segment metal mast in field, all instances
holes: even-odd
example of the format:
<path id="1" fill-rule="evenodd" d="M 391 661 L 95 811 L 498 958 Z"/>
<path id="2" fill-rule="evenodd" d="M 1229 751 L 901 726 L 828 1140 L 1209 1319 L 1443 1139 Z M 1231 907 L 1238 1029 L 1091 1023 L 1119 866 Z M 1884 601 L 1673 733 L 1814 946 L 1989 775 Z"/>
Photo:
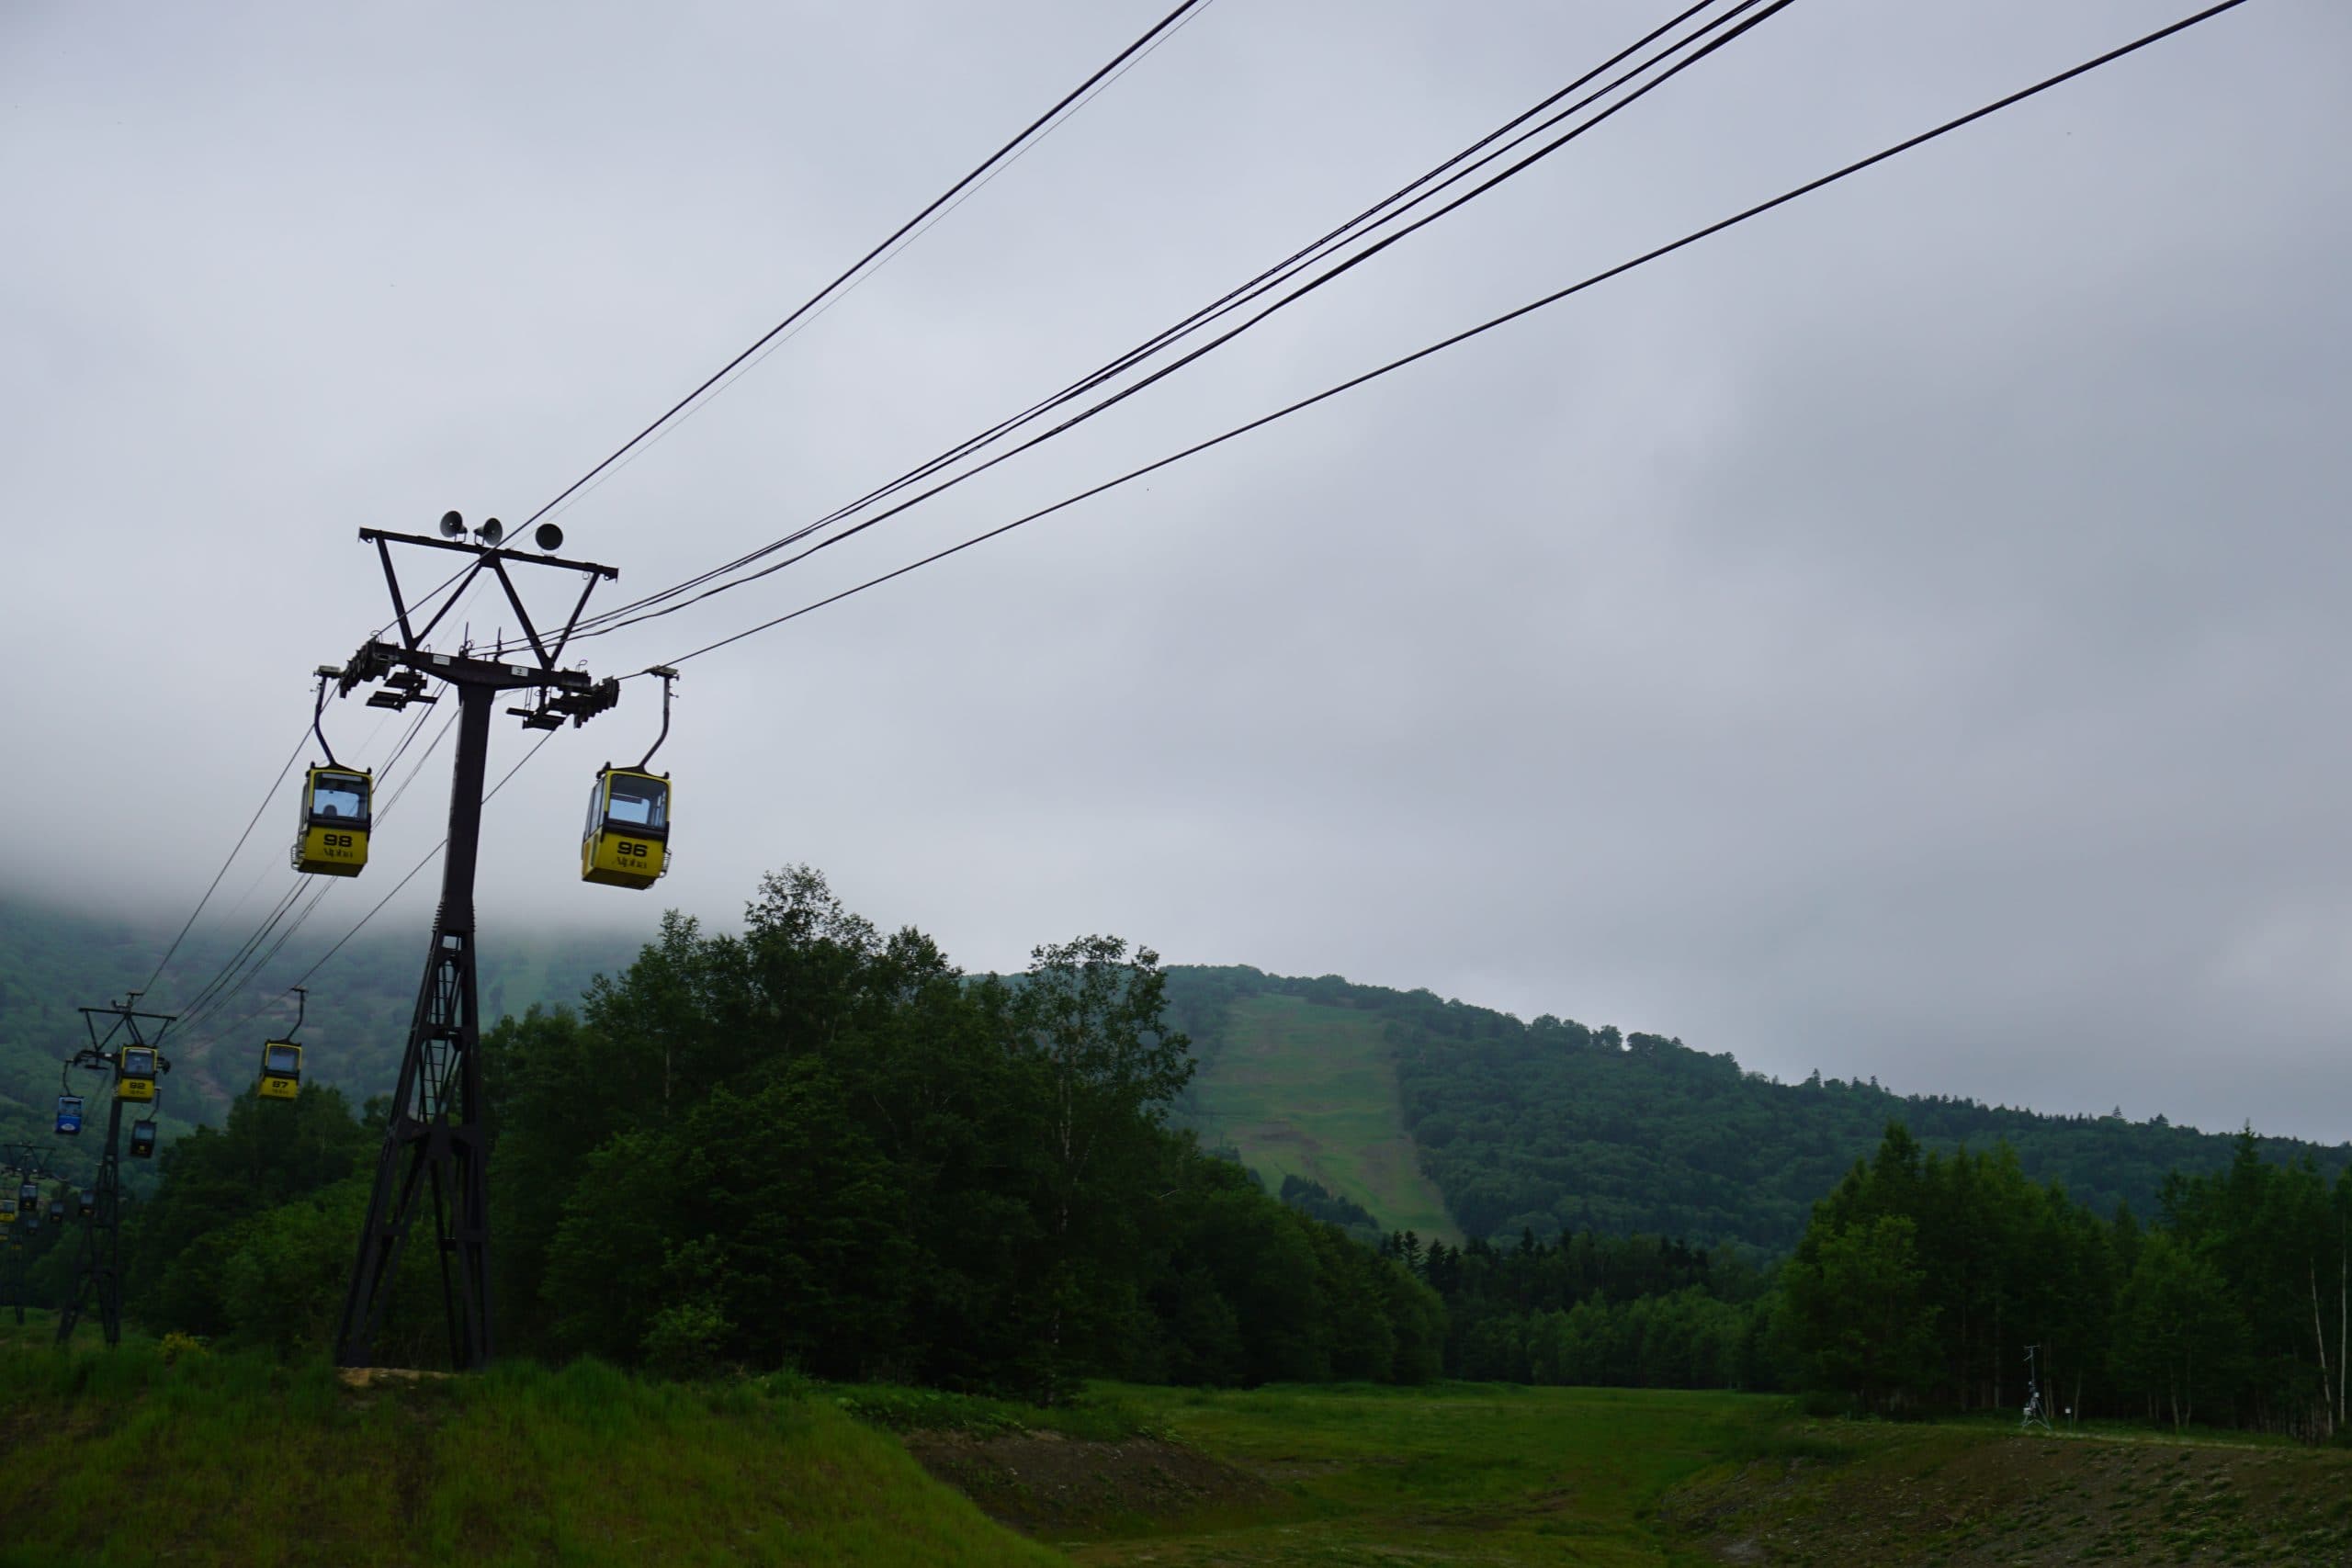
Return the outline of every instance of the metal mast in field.
<path id="1" fill-rule="evenodd" d="M 72 1281 L 59 1309 L 55 1340 L 62 1346 L 70 1343 L 87 1300 L 98 1312 L 104 1342 L 110 1348 L 120 1342 L 121 1289 L 119 1263 L 121 1111 L 126 1100 L 152 1107 L 157 1076 L 171 1069 L 157 1047 L 175 1016 L 136 1011 L 137 992 L 121 1001 L 104 1008 L 80 1008 L 92 1043 L 65 1061 L 65 1075 L 76 1069 L 103 1071 L 108 1075 L 108 1123 L 95 1180 L 82 1213 L 81 1252 Z M 153 1153 L 154 1122 L 142 1120 L 141 1149 Z M 154 1042 L 147 1039 L 141 1027 L 145 1022 L 159 1025 Z M 100 1018 L 114 1020 L 102 1035 L 97 1028 Z"/>
<path id="2" fill-rule="evenodd" d="M 409 1233 L 429 1195 L 452 1367 L 481 1368 L 493 1353 L 486 1134 L 479 1053 L 474 885 L 492 708 L 502 692 L 537 692 L 537 705 L 511 709 L 528 728 L 558 728 L 567 716 L 577 725 L 617 702 L 617 682 L 556 668 L 596 581 L 619 575 L 613 567 L 555 558 L 562 535 L 549 524 L 537 530 L 539 557 L 504 549 L 494 519 L 469 538 L 454 511 L 443 518 L 439 538 L 361 529 L 359 537 L 379 550 L 400 634 L 398 643 L 371 638 L 335 677 L 340 695 L 367 681 L 384 681 L 368 704 L 395 709 L 438 698 L 425 690 L 429 679 L 456 689 L 460 705 L 442 891 L 355 1264 L 336 1334 L 336 1359 L 343 1367 L 368 1366 Z M 454 655 L 428 651 L 424 640 L 480 576 L 494 576 L 518 620 L 530 663 L 476 657 L 469 644 Z M 394 543 L 472 555 L 474 560 L 423 627 L 413 626 L 390 547 Z M 583 586 L 561 631 L 551 641 L 541 637 L 509 575 L 509 564 L 551 567 L 582 574 Z"/>

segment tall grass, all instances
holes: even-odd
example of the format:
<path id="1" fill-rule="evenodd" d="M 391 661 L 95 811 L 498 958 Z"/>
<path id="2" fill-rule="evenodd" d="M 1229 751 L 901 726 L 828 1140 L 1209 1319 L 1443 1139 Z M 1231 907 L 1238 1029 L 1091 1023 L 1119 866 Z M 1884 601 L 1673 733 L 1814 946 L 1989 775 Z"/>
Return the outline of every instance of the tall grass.
<path id="1" fill-rule="evenodd" d="M 18 1337 L 0 1347 L 0 1568 L 127 1568 L 152 1563 L 261 1564 L 1036 1563 L 1058 1559 L 987 1521 L 964 1497 L 927 1478 L 895 1440 L 820 1400 L 778 1396 L 753 1385 L 650 1384 L 592 1361 L 558 1370 L 503 1363 L 483 1376 L 346 1390 L 324 1363 L 288 1365 L 252 1354 L 164 1357 L 143 1346 L 61 1354 Z"/>

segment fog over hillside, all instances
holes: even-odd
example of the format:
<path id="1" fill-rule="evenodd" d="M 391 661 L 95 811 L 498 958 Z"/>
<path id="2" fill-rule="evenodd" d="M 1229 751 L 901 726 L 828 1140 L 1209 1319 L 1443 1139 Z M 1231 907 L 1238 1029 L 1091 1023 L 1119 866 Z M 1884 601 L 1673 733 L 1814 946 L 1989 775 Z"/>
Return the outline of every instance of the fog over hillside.
<path id="1" fill-rule="evenodd" d="M 1114 930 L 1182 960 L 1324 972 L 1681 1035 L 1792 1079 L 1820 1070 L 2027 1103 L 2343 1137 L 2352 1123 L 2352 729 L 2351 570 L 2352 361 L 2352 7 L 2267 0 L 1312 412 L 687 666 L 672 737 L 679 863 L 655 898 L 729 921 L 763 869 L 814 863 L 855 907 L 925 928 L 971 967 L 1016 968 L 1034 942 Z M 1136 35 L 1144 11 L 1069 0 L 972 7 L 889 0 L 837 9 L 364 8 L 11 6 L 0 26 L 0 188 L 25 242 L 0 251 L 0 493 L 19 591 L 0 620 L 5 774 L 8 887 L 173 923 L 185 915 L 309 721 L 309 679 L 390 614 L 356 528 L 528 515 Z M 1657 24 L 1657 5 L 1499 0 L 1477 13 L 1399 0 L 1213 6 L 697 415 L 562 510 L 571 552 L 621 568 L 609 604 L 754 550 L 1080 376 L 1356 213 Z M 1991 0 L 1955 8 L 1814 0 L 1770 18 L 1568 149 L 1104 417 L 797 569 L 585 648 L 599 672 L 639 671 L 843 589 L 1499 313 L 2180 18 L 2178 0 Z M 482 866 L 487 935 L 642 919 L 571 874 L 582 795 L 598 763 L 641 755 L 659 722 L 640 682 L 615 713 L 556 737 L 491 807 Z M 360 886 L 333 896 L 345 925 L 436 838 L 444 752 Z M 337 748 L 380 758 L 401 723 L 350 702 L 328 717 Z M 281 853 L 292 797 L 280 791 L 228 890 Z M 477 637 L 514 630 L 480 597 L 453 618 Z M 423 926 L 429 875 L 379 919 Z M 501 718 L 491 767 L 503 773 L 530 740 Z"/>

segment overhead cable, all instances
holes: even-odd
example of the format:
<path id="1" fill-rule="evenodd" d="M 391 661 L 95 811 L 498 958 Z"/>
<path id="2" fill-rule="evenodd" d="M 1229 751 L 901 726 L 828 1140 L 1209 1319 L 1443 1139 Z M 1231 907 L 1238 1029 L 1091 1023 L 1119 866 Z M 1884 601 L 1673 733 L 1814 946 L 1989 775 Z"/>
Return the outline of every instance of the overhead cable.
<path id="1" fill-rule="evenodd" d="M 310 727 L 306 725 L 288 758 L 266 790 L 260 804 L 187 918 L 172 941 L 141 990 L 141 994 L 152 991 L 242 850 L 311 738 Z"/>
<path id="2" fill-rule="evenodd" d="M 1218 434 L 897 569 L 663 662 L 673 667 L 837 603 L 1271 424 L 1490 332 L 1744 223 L 2203 23 L 2245 4 L 2246 0 L 2223 1 L 2063 72 L 1573 284 Z"/>
<path id="3" fill-rule="evenodd" d="M 791 327 L 942 208 L 1009 159 L 1108 76 L 1203 5 L 1205 0 L 1182 0 L 1177 7 L 956 183 L 643 429 L 525 519 L 520 527 L 527 527 L 657 432 L 775 338 Z"/>
<path id="4" fill-rule="evenodd" d="M 884 522 L 1070 430 L 1192 364 L 1408 236 L 1522 173 L 1786 7 L 1793 0 L 1740 0 L 1731 9 L 1633 66 L 1598 89 L 1492 152 L 1431 185 L 1373 224 L 1387 223 L 1486 165 L 1664 64 L 1660 73 L 1464 194 L 1329 268 L 1207 343 L 1035 436 L 998 453 L 789 558 L 679 597 L 683 593 L 809 536 L 877 499 L 898 491 L 1110 379 L 1165 346 L 1261 297 L 1305 268 L 1291 265 L 1325 243 L 1317 243 L 1072 386 L 863 498 L 741 558 L 737 562 L 586 621 L 577 635 L 582 640 L 664 615 L 786 569 L 807 556 Z M 1521 122 L 1615 66 L 1703 7 L 1693 6 L 1431 173 L 1419 185 L 1479 151 Z M 1373 214 L 1398 199 L 1393 197 L 1366 211 Z M 1366 215 L 1333 232 L 1343 235 Z"/>

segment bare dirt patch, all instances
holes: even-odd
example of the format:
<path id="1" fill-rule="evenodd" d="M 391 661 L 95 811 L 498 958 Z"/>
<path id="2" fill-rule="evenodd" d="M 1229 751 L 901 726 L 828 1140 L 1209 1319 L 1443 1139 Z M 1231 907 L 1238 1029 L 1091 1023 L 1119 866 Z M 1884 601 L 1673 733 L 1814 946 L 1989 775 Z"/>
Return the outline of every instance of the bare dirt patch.
<path id="1" fill-rule="evenodd" d="M 1287 1495 L 1246 1472 L 1165 1438 L 1136 1437 L 1116 1441 L 1082 1440 L 1047 1432 L 981 1437 L 948 1432 L 919 1432 L 906 1435 L 906 1447 L 932 1475 L 964 1493 L 994 1519 L 1031 1536 L 1050 1537 L 1166 1525 L 1206 1515 L 1258 1512 L 1279 1508 L 1288 1501 Z"/>

